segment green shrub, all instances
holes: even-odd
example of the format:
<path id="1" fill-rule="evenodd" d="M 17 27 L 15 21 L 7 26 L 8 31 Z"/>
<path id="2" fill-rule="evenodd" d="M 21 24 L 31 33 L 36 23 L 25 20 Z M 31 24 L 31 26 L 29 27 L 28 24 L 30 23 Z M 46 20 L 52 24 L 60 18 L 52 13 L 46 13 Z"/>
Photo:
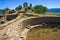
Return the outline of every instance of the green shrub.
<path id="1" fill-rule="evenodd" d="M 44 33 L 47 31 L 43 29 L 42 30 L 41 32 Z"/>
<path id="2" fill-rule="evenodd" d="M 40 29 L 38 32 L 38 37 L 40 37 L 42 33 Z"/>
<path id="3" fill-rule="evenodd" d="M 60 26 L 58 26 L 58 29 L 60 29 Z"/>
<path id="4" fill-rule="evenodd" d="M 49 30 L 46 30 L 46 34 L 50 33 L 51 31 L 51 29 L 47 29 Z"/>
<path id="5" fill-rule="evenodd" d="M 57 32 L 58 30 L 58 28 L 54 28 L 53 31 L 53 32 Z"/>
<path id="6" fill-rule="evenodd" d="M 40 14 L 40 13 L 45 14 L 43 13 L 47 11 L 47 7 L 46 7 L 42 5 L 38 5 L 34 6 L 34 12 Z"/>

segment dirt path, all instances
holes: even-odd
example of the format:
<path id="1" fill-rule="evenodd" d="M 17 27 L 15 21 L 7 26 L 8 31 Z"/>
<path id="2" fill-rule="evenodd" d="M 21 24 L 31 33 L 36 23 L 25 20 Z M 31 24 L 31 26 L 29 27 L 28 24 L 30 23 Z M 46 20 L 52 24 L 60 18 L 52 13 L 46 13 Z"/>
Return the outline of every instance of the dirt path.
<path id="1" fill-rule="evenodd" d="M 22 38 L 21 37 L 26 34 L 26 32 L 28 29 L 26 30 L 24 29 L 24 31 L 22 31 L 22 26 L 19 26 L 23 20 L 23 21 L 30 18 L 25 18 L 12 23 L 10 25 L 7 26 L 8 28 L 6 34 L 8 36 L 9 40 L 20 40 L 21 39 L 22 40 Z M 20 31 L 20 32 L 19 32 Z M 24 33 L 25 32 L 25 33 Z M 24 40 L 25 40 L 25 39 Z"/>

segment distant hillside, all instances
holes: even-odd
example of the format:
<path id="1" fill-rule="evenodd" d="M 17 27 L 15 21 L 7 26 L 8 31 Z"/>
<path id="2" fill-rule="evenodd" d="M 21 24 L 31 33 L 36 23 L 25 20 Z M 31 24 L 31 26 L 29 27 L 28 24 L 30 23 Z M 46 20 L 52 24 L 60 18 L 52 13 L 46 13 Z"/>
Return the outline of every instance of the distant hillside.
<path id="1" fill-rule="evenodd" d="M 0 14 L 2 14 L 2 10 L 0 8 Z"/>
<path id="2" fill-rule="evenodd" d="M 60 8 L 50 8 L 52 9 L 48 9 L 48 12 L 60 12 Z"/>

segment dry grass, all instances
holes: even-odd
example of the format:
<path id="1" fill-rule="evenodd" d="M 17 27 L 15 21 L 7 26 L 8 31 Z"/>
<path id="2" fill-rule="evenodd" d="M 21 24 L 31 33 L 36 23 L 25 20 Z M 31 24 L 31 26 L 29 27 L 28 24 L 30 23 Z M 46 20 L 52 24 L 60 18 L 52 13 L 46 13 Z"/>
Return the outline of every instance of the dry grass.
<path id="1" fill-rule="evenodd" d="M 56 30 L 58 31 L 54 31 L 55 29 L 54 30 L 49 28 L 45 29 L 47 28 L 43 28 L 37 27 L 32 29 L 28 32 L 27 39 L 25 40 L 59 40 L 60 38 L 59 39 L 60 36 L 57 36 L 60 35 L 59 32 L 60 34 L 60 31 Z"/>

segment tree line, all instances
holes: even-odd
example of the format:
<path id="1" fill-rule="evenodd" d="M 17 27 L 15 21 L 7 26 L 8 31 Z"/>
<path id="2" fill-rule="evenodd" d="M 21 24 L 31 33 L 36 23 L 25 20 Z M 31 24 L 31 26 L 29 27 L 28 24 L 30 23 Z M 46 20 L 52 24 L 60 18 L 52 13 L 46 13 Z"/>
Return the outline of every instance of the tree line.
<path id="1" fill-rule="evenodd" d="M 31 6 L 29 6 L 25 7 L 25 8 L 20 5 L 15 8 L 14 10 L 19 11 L 24 8 L 24 10 L 26 13 L 29 9 L 29 11 L 41 14 L 45 14 L 43 13 L 45 12 L 49 9 L 48 8 L 42 5 L 34 5 L 36 6 L 32 7 L 32 4 L 30 4 Z M 4 14 L 5 12 L 11 10 L 8 8 L 4 8 L 3 11 Z"/>

